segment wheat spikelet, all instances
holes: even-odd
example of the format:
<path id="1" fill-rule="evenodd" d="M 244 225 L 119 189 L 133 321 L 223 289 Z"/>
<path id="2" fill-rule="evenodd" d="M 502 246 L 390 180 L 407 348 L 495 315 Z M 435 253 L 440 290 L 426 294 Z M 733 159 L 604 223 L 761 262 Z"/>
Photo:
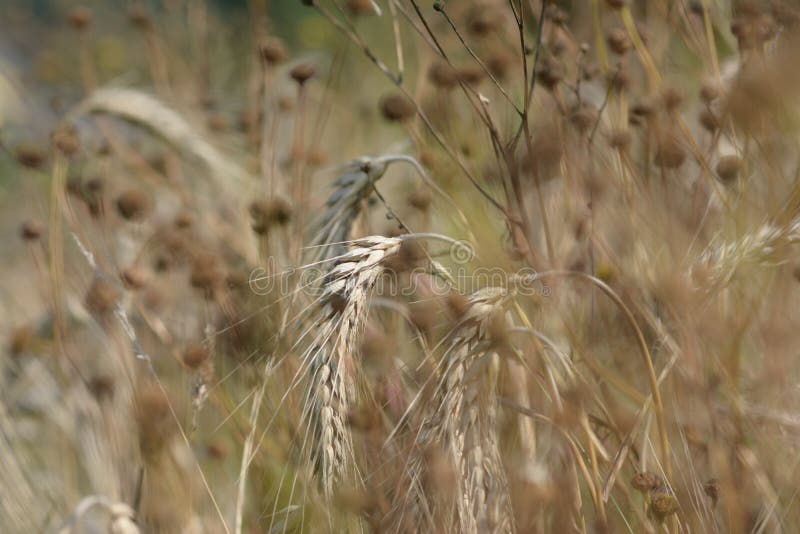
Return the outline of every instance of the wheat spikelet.
<path id="1" fill-rule="evenodd" d="M 746 234 L 741 238 L 735 241 L 727 243 L 714 243 L 701 254 L 691 271 L 696 272 L 702 269 L 705 280 L 712 286 L 728 284 L 740 269 L 747 266 L 769 265 L 781 262 L 780 254 L 782 247 L 800 242 L 800 218 L 792 220 L 788 225 L 781 227 L 768 223 L 763 225 L 755 231 Z"/>
<path id="2" fill-rule="evenodd" d="M 502 305 L 508 296 L 507 290 L 500 288 L 484 288 L 468 297 L 468 308 L 452 335 L 445 359 L 445 366 L 434 393 L 433 412 L 423 423 L 417 444 L 421 449 L 435 442 L 442 443 L 450 454 L 459 477 L 457 503 L 460 532 L 507 532 L 512 530 L 510 507 L 506 477 L 502 465 L 496 432 L 497 404 L 494 395 L 494 378 L 498 364 L 498 356 L 491 348 L 490 331 L 495 320 L 502 319 Z M 418 461 L 411 471 L 419 468 Z"/>
<path id="3" fill-rule="evenodd" d="M 344 165 L 345 170 L 333 183 L 333 190 L 324 203 L 324 211 L 314 225 L 314 235 L 311 240 L 312 245 L 320 248 L 319 257 L 327 258 L 338 255 L 344 252 L 345 248 L 341 243 L 347 240 L 350 235 L 351 229 L 361 210 L 360 205 L 372 190 L 374 182 L 381 178 L 387 167 L 387 162 L 364 157 Z"/>
<path id="4" fill-rule="evenodd" d="M 307 404 L 314 436 L 311 457 L 322 482 L 323 492 L 328 498 L 332 495 L 334 483 L 348 471 L 353 472 L 355 466 L 349 462 L 353 455 L 352 439 L 346 426 L 346 419 L 351 400 L 355 394 L 355 369 L 357 352 L 367 315 L 367 299 L 370 291 L 383 272 L 386 259 L 399 251 L 402 239 L 373 236 L 354 241 L 352 249 L 339 257 L 324 279 L 321 299 L 323 320 L 311 349 L 306 356 L 312 375 Z"/>

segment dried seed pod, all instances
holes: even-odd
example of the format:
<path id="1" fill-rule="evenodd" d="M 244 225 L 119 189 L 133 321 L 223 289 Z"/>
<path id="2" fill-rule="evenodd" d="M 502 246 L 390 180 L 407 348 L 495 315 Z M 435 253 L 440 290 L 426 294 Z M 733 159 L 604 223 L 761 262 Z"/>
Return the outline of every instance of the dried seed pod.
<path id="1" fill-rule="evenodd" d="M 128 18 L 130 23 L 139 30 L 146 31 L 152 29 L 152 20 L 145 7 L 137 3 L 130 8 L 128 12 Z"/>
<path id="2" fill-rule="evenodd" d="M 16 357 L 28 351 L 34 339 L 35 335 L 34 329 L 28 325 L 23 325 L 13 329 L 9 337 L 8 349 L 10 354 Z"/>
<path id="3" fill-rule="evenodd" d="M 207 361 L 210 356 L 210 354 L 207 347 L 200 343 L 196 343 L 185 348 L 182 354 L 181 359 L 184 365 L 189 369 L 196 370 Z"/>
<path id="4" fill-rule="evenodd" d="M 656 148 L 654 159 L 655 164 L 666 169 L 675 169 L 679 167 L 685 162 L 687 155 L 685 149 L 675 137 L 667 134 L 659 139 Z"/>
<path id="5" fill-rule="evenodd" d="M 700 97 L 704 103 L 709 104 L 718 98 L 722 92 L 720 87 L 718 83 L 711 81 L 707 81 L 703 83 L 700 92 Z"/>
<path id="6" fill-rule="evenodd" d="M 292 207 L 285 199 L 279 198 L 275 198 L 270 200 L 260 200 L 252 202 L 249 208 L 250 214 L 253 220 L 252 225 L 253 230 L 258 234 L 262 235 L 267 233 L 270 228 L 274 226 L 285 226 L 291 220 L 292 214 Z"/>
<path id="7" fill-rule="evenodd" d="M 613 148 L 621 151 L 627 149 L 632 141 L 632 136 L 629 130 L 625 129 L 620 129 L 612 132 L 609 136 L 609 145 Z"/>
<path id="8" fill-rule="evenodd" d="M 429 190 L 425 187 L 416 189 L 408 196 L 408 204 L 418 210 L 423 211 L 427 211 L 432 201 L 432 196 Z"/>
<path id="9" fill-rule="evenodd" d="M 741 158 L 735 155 L 730 155 L 721 157 L 717 164 L 716 169 L 717 174 L 723 182 L 730 182 L 736 179 L 738 176 L 742 166 L 742 162 Z"/>
<path id="10" fill-rule="evenodd" d="M 84 298 L 84 303 L 87 309 L 92 313 L 99 316 L 105 315 L 113 311 L 122 295 L 120 289 L 106 277 L 97 275 L 93 280 Z"/>
<path id="11" fill-rule="evenodd" d="M 456 75 L 459 80 L 468 85 L 478 85 L 485 77 L 486 73 L 482 68 L 476 65 L 468 65 L 456 69 Z"/>
<path id="12" fill-rule="evenodd" d="M 499 80 L 505 79 L 513 63 L 513 57 L 507 53 L 497 52 L 488 56 L 486 63 L 487 68 L 492 75 Z"/>
<path id="13" fill-rule="evenodd" d="M 622 28 L 614 28 L 606 35 L 607 42 L 612 51 L 619 55 L 624 55 L 631 48 L 631 41 L 626 31 Z"/>
<path id="14" fill-rule="evenodd" d="M 650 495 L 650 506 L 649 510 L 654 519 L 661 524 L 667 517 L 676 513 L 678 507 L 676 498 L 666 486 L 662 485 L 660 487 L 652 491 Z"/>
<path id="15" fill-rule="evenodd" d="M 537 78 L 548 90 L 553 90 L 564 77 L 564 67 L 556 60 L 552 56 L 547 56 L 542 59 L 537 72 Z"/>
<path id="16" fill-rule="evenodd" d="M 33 169 L 40 169 L 43 165 L 46 159 L 45 152 L 40 148 L 31 144 L 20 144 L 15 149 L 15 158 L 20 165 Z"/>
<path id="17" fill-rule="evenodd" d="M 316 75 L 316 68 L 312 65 L 305 63 L 299 64 L 292 68 L 289 73 L 290 77 L 301 86 L 302 86 L 309 80 Z"/>
<path id="18" fill-rule="evenodd" d="M 628 1 L 624 0 L 605 0 L 606 5 L 610 8 L 613 9 L 620 9 L 626 5 Z"/>
<path id="19" fill-rule="evenodd" d="M 570 119 L 571 124 L 576 127 L 579 132 L 584 133 L 586 132 L 596 123 L 598 116 L 597 110 L 585 105 L 577 109 L 571 114 Z"/>
<path id="20" fill-rule="evenodd" d="M 77 6 L 71 10 L 68 16 L 69 23 L 75 30 L 80 31 L 84 30 L 92 23 L 92 11 L 88 8 L 84 6 Z"/>
<path id="21" fill-rule="evenodd" d="M 75 128 L 70 125 L 64 125 L 54 130 L 51 136 L 52 141 L 55 147 L 65 155 L 70 156 L 76 153 L 80 148 L 80 142 Z"/>
<path id="22" fill-rule="evenodd" d="M 638 473 L 632 478 L 631 483 L 633 488 L 642 493 L 646 493 L 660 486 L 662 482 L 661 478 L 657 474 L 650 472 L 644 471 Z"/>
<path id="23" fill-rule="evenodd" d="M 661 94 L 661 101 L 663 106 L 666 111 L 671 113 L 676 111 L 683 104 L 684 96 L 679 89 L 672 87 L 666 87 Z"/>
<path id="24" fill-rule="evenodd" d="M 721 126 L 720 118 L 715 115 L 710 109 L 704 109 L 699 113 L 698 119 L 703 128 L 712 133 L 716 132 Z"/>
<path id="25" fill-rule="evenodd" d="M 472 7 L 467 15 L 467 28 L 470 33 L 478 37 L 484 37 L 496 31 L 502 27 L 502 19 L 501 12 L 489 5 L 485 4 L 479 4 Z"/>
<path id="26" fill-rule="evenodd" d="M 43 225 L 38 220 L 31 219 L 31 220 L 24 221 L 20 227 L 20 237 L 26 241 L 34 241 L 39 239 L 44 231 Z"/>
<path id="27" fill-rule="evenodd" d="M 403 121 L 412 117 L 416 114 L 416 108 L 412 102 L 402 94 L 398 93 L 393 93 L 383 97 L 380 102 L 380 108 L 383 116 L 388 120 L 394 122 Z"/>
<path id="28" fill-rule="evenodd" d="M 712 505 L 716 506 L 719 498 L 720 492 L 720 486 L 719 482 L 716 478 L 712 478 L 705 482 L 703 489 L 705 493 L 712 501 Z"/>
<path id="29" fill-rule="evenodd" d="M 288 56 L 288 51 L 284 43 L 280 38 L 273 37 L 262 43 L 259 49 L 260 56 L 265 63 L 271 65 L 279 64 L 285 61 Z"/>
<path id="30" fill-rule="evenodd" d="M 450 89 L 456 86 L 458 82 L 458 77 L 455 69 L 446 63 L 441 61 L 437 61 L 430 66 L 427 73 L 428 78 L 435 87 L 442 89 Z"/>
<path id="31" fill-rule="evenodd" d="M 361 15 L 374 14 L 375 12 L 374 7 L 371 0 L 348 0 L 347 5 L 348 10 L 354 15 Z"/>
<path id="32" fill-rule="evenodd" d="M 126 288 L 133 290 L 141 289 L 146 286 L 148 279 L 147 272 L 142 267 L 132 266 L 125 269 L 120 273 L 120 277 Z"/>
<path id="33" fill-rule="evenodd" d="M 150 199 L 147 194 L 140 190 L 136 189 L 129 189 L 120 194 L 117 198 L 116 206 L 119 213 L 125 220 L 140 220 L 145 217 L 150 208 Z"/>

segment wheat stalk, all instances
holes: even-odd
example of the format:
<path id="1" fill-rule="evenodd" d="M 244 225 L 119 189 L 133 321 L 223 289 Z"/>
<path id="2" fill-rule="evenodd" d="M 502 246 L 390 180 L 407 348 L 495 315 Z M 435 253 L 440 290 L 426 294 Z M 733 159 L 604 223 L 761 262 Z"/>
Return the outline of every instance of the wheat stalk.
<path id="1" fill-rule="evenodd" d="M 399 251 L 402 239 L 371 236 L 353 241 L 351 250 L 340 256 L 325 277 L 321 299 L 322 322 L 311 348 L 305 358 L 312 377 L 306 405 L 310 413 L 312 430 L 314 435 L 311 457 L 322 483 L 323 493 L 329 498 L 333 495 L 334 484 L 348 472 L 354 472 L 352 438 L 346 426 L 346 420 L 351 400 L 355 394 L 355 372 L 358 348 L 368 312 L 367 301 L 370 290 L 384 271 L 385 260 Z"/>
<path id="2" fill-rule="evenodd" d="M 432 414 L 425 419 L 417 441 L 418 449 L 423 450 L 431 444 L 437 442 L 444 444 L 454 463 L 459 476 L 457 505 L 460 532 L 507 532 L 513 530 L 507 483 L 501 460 L 496 430 L 497 404 L 494 392 L 499 357 L 492 349 L 490 333 L 494 321 L 501 319 L 502 307 L 508 296 L 506 289 L 490 287 L 480 290 L 468 297 L 466 312 L 453 332 L 445 358 L 445 367 L 435 389 Z M 415 462 L 411 472 L 419 468 L 420 462 Z"/>

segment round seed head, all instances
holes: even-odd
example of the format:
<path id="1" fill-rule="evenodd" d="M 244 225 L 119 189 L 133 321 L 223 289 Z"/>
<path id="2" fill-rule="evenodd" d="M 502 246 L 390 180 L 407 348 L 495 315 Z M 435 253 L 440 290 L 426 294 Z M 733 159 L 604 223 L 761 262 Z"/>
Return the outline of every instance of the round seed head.
<path id="1" fill-rule="evenodd" d="M 249 209 L 252 220 L 252 228 L 256 233 L 261 235 L 266 234 L 271 227 L 276 226 L 285 226 L 291 220 L 292 214 L 292 206 L 284 199 L 278 198 L 267 200 L 261 200 L 255 201 L 250 205 Z"/>
<path id="2" fill-rule="evenodd" d="M 642 493 L 648 492 L 660 486 L 662 482 L 660 477 L 654 473 L 645 471 L 637 473 L 632 479 L 631 484 L 633 488 Z"/>
<path id="3" fill-rule="evenodd" d="M 132 266 L 125 269 L 120 273 L 120 277 L 126 288 L 133 290 L 141 289 L 146 286 L 148 279 L 148 274 L 142 267 L 136 266 Z"/>
<path id="4" fill-rule="evenodd" d="M 476 65 L 468 65 L 456 69 L 456 75 L 459 80 L 468 85 L 478 85 L 485 77 L 485 71 L 480 67 Z"/>
<path id="5" fill-rule="evenodd" d="M 716 169 L 717 174 L 723 182 L 730 182 L 736 179 L 738 176 L 742 166 L 742 159 L 735 155 L 721 157 L 717 164 Z"/>
<path id="6" fill-rule="evenodd" d="M 467 28 L 470 33 L 478 37 L 484 37 L 494 32 L 502 26 L 502 18 L 500 12 L 489 5 L 483 4 L 474 5 L 467 15 Z"/>
<path id="7" fill-rule="evenodd" d="M 487 57 L 486 64 L 487 68 L 492 75 L 499 80 L 505 79 L 509 71 L 512 66 L 513 60 L 512 56 L 503 52 L 496 52 Z"/>
<path id="8" fill-rule="evenodd" d="M 658 142 L 654 158 L 654 163 L 658 166 L 668 169 L 675 169 L 681 166 L 685 161 L 687 156 L 686 151 L 674 136 L 664 136 Z"/>
<path id="9" fill-rule="evenodd" d="M 193 370 L 197 369 L 207 361 L 210 355 L 206 346 L 202 344 L 198 343 L 188 346 L 183 352 L 182 357 L 182 361 L 185 366 Z"/>
<path id="10" fill-rule="evenodd" d="M 372 4 L 371 0 L 348 0 L 346 5 L 349 12 L 355 15 L 361 15 L 374 14 L 374 8 Z"/>
<path id="11" fill-rule="evenodd" d="M 707 109 L 703 109 L 699 114 L 698 119 L 703 128 L 712 133 L 718 130 L 721 126 L 720 118 L 715 115 L 711 110 Z"/>
<path id="12" fill-rule="evenodd" d="M 39 239 L 44 231 L 43 225 L 38 220 L 31 219 L 31 220 L 24 221 L 20 227 L 20 237 L 26 241 L 34 241 Z"/>
<path id="13" fill-rule="evenodd" d="M 115 382 L 112 376 L 102 374 L 93 376 L 89 379 L 87 387 L 92 396 L 99 402 L 105 402 L 109 401 L 113 398 L 115 390 Z"/>
<path id="14" fill-rule="evenodd" d="M 432 197 L 430 191 L 426 188 L 416 188 L 409 196 L 408 201 L 409 205 L 420 211 L 427 211 L 429 208 L 432 201 Z"/>
<path id="15" fill-rule="evenodd" d="M 129 22 L 138 29 L 144 31 L 148 30 L 152 28 L 152 20 L 145 7 L 137 3 L 131 7 L 128 13 Z"/>
<path id="16" fill-rule="evenodd" d="M 663 90 L 661 96 L 661 101 L 664 108 L 667 112 L 674 112 L 682 105 L 684 98 L 680 90 L 673 87 L 668 87 Z"/>
<path id="17" fill-rule="evenodd" d="M 108 279 L 101 276 L 95 276 L 84 298 L 84 303 L 87 309 L 92 313 L 96 315 L 101 316 L 108 314 L 113 311 L 121 297 L 121 291 Z"/>
<path id="18" fill-rule="evenodd" d="M 621 28 L 613 28 L 607 35 L 607 42 L 612 51 L 619 55 L 623 55 L 631 48 L 631 43 L 627 32 Z"/>
<path id="19" fill-rule="evenodd" d="M 650 499 L 651 511 L 653 516 L 658 522 L 662 522 L 669 516 L 675 513 L 678 507 L 676 498 L 667 488 L 663 486 L 651 492 Z"/>
<path id="20" fill-rule="evenodd" d="M 380 108 L 383 116 L 388 120 L 394 122 L 398 122 L 406 120 L 412 117 L 416 114 L 416 108 L 412 102 L 402 94 L 398 93 L 393 93 L 383 97 L 380 102 Z"/>
<path id="21" fill-rule="evenodd" d="M 564 68 L 556 59 L 551 56 L 546 56 L 540 63 L 537 73 L 537 78 L 548 90 L 553 90 L 564 77 Z"/>
<path id="22" fill-rule="evenodd" d="M 626 0 L 606 0 L 605 2 L 608 7 L 616 10 L 620 9 L 626 5 Z"/>
<path id="23" fill-rule="evenodd" d="M 10 335 L 8 346 L 10 354 L 16 357 L 28 351 L 34 339 L 35 335 L 34 329 L 29 325 L 25 325 L 14 328 Z"/>
<path id="24" fill-rule="evenodd" d="M 439 61 L 437 61 L 430 66 L 427 75 L 432 84 L 438 88 L 443 89 L 451 89 L 457 85 L 458 79 L 456 71 L 449 64 Z"/>
<path id="25" fill-rule="evenodd" d="M 269 65 L 275 65 L 284 62 L 288 56 L 288 52 L 284 43 L 280 38 L 273 37 L 262 43 L 259 49 L 259 54 L 264 62 Z"/>
<path id="26" fill-rule="evenodd" d="M 88 8 L 84 6 L 77 6 L 70 11 L 68 17 L 70 25 L 76 30 L 81 31 L 87 28 L 91 24 L 92 18 L 92 11 Z"/>
<path id="27" fill-rule="evenodd" d="M 700 92 L 700 97 L 704 103 L 709 104 L 715 100 L 720 96 L 721 92 L 720 86 L 716 82 L 710 81 L 706 81 L 702 86 Z"/>
<path id="28" fill-rule="evenodd" d="M 301 86 L 302 86 L 310 79 L 315 76 L 316 72 L 316 68 L 312 65 L 305 63 L 303 64 L 299 64 L 292 68 L 289 73 L 290 77 Z"/>
<path id="29" fill-rule="evenodd" d="M 116 206 L 120 216 L 127 220 L 140 220 L 145 217 L 150 208 L 150 199 L 147 194 L 140 190 L 136 189 L 129 189 L 120 194 L 117 198 L 116 202 Z"/>
<path id="30" fill-rule="evenodd" d="M 74 127 L 70 125 L 58 127 L 52 134 L 51 137 L 53 143 L 57 149 L 67 156 L 70 156 L 76 153 L 80 149 L 80 144 L 77 132 Z"/>
<path id="31" fill-rule="evenodd" d="M 33 169 L 38 169 L 42 167 L 46 159 L 45 152 L 40 148 L 31 144 L 20 144 L 15 149 L 15 158 L 20 165 Z"/>
<path id="32" fill-rule="evenodd" d="M 209 254 L 204 254 L 194 260 L 190 276 L 190 283 L 192 287 L 203 291 L 207 295 L 212 295 L 218 288 L 222 287 L 225 276 L 215 257 Z"/>
<path id="33" fill-rule="evenodd" d="M 704 491 L 707 496 L 711 499 L 715 506 L 719 498 L 720 492 L 720 488 L 719 481 L 715 478 L 710 478 L 704 485 Z"/>
<path id="34" fill-rule="evenodd" d="M 582 106 L 575 110 L 570 117 L 570 122 L 579 132 L 584 133 L 596 123 L 598 115 L 596 110 L 588 106 Z"/>
<path id="35" fill-rule="evenodd" d="M 629 130 L 625 129 L 620 129 L 612 132 L 609 137 L 609 144 L 612 148 L 623 151 L 627 149 L 632 141 L 632 136 Z"/>

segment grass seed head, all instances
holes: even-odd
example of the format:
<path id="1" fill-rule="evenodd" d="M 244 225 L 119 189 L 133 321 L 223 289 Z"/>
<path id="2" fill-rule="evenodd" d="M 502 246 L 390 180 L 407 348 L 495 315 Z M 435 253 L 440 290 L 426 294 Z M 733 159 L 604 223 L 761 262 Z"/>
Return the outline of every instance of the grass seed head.
<path id="1" fill-rule="evenodd" d="M 728 183 L 734 181 L 738 176 L 742 167 L 743 162 L 742 162 L 741 158 L 735 155 L 729 155 L 721 157 L 717 164 L 716 169 L 717 174 L 722 181 Z"/>
<path id="2" fill-rule="evenodd" d="M 44 227 L 41 222 L 34 219 L 30 219 L 22 223 L 19 232 L 20 237 L 25 241 L 35 241 L 40 238 L 44 231 Z"/>
<path id="3" fill-rule="evenodd" d="M 92 11 L 88 8 L 84 6 L 78 6 L 69 11 L 68 19 L 71 26 L 78 31 L 83 31 L 92 23 Z"/>
<path id="4" fill-rule="evenodd" d="M 95 276 L 86 294 L 84 300 L 86 307 L 90 312 L 98 316 L 103 316 L 109 314 L 114 310 L 122 295 L 120 290 L 112 281 L 105 277 L 99 276 Z"/>

